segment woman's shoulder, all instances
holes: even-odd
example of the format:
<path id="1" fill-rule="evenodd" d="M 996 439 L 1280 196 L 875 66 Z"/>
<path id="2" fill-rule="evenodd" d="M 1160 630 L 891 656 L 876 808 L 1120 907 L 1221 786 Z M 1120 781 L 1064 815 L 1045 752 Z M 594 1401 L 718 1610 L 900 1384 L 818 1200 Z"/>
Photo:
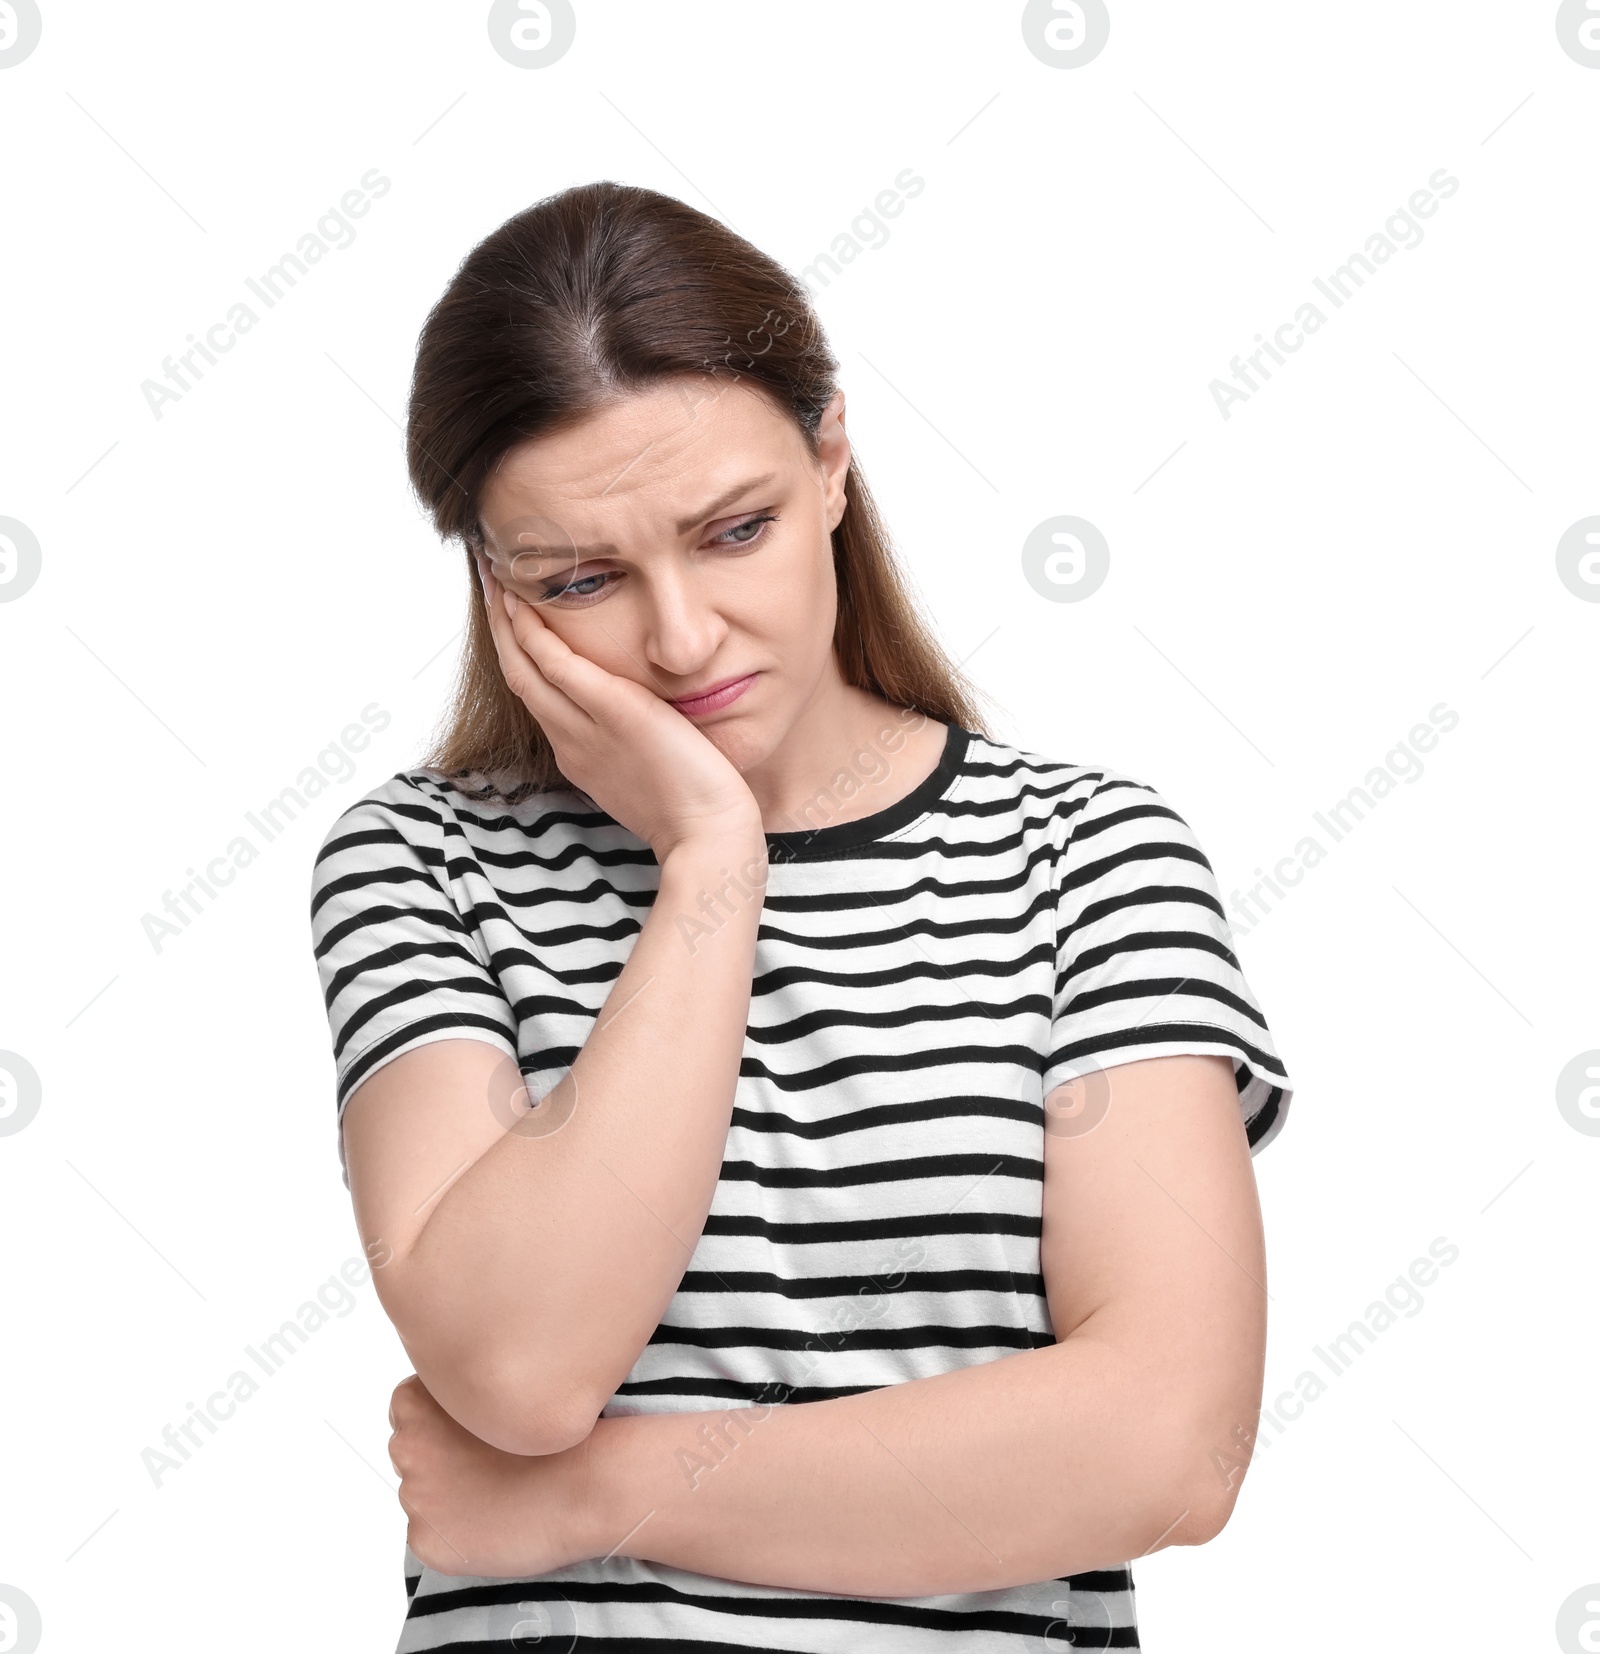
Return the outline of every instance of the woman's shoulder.
<path id="1" fill-rule="evenodd" d="M 968 808 L 987 813 L 1004 810 L 1024 818 L 1028 830 L 1046 833 L 1059 854 L 1097 862 L 1104 854 L 1139 854 L 1154 849 L 1170 849 L 1193 861 L 1205 857 L 1190 820 L 1165 791 L 1140 770 L 1128 770 L 1103 762 L 1073 759 L 973 733 L 967 754 Z"/>
<path id="2" fill-rule="evenodd" d="M 376 892 L 400 880 L 414 893 L 417 879 L 443 878 L 465 853 L 493 880 L 497 869 L 511 866 L 560 864 L 574 839 L 589 839 L 600 826 L 621 831 L 580 795 L 568 789 L 532 789 L 513 779 L 418 767 L 396 772 L 352 802 L 330 822 L 312 861 L 311 879 L 314 915 L 333 893 L 359 889 Z"/>
<path id="3" fill-rule="evenodd" d="M 396 772 L 367 791 L 337 816 L 325 836 L 324 847 L 358 831 L 388 831 L 413 840 L 436 839 L 445 832 L 478 828 L 489 832 L 527 827 L 557 812 L 574 821 L 594 812 L 591 803 L 568 787 L 540 788 L 518 777 L 481 771 L 446 771 L 422 766 Z"/>
<path id="4" fill-rule="evenodd" d="M 1064 757 L 971 732 L 965 768 L 979 782 L 1026 797 L 1030 796 L 1075 813 L 1090 799 L 1103 792 L 1114 795 L 1137 791 L 1159 795 L 1156 788 L 1143 776 L 1099 762 Z"/>

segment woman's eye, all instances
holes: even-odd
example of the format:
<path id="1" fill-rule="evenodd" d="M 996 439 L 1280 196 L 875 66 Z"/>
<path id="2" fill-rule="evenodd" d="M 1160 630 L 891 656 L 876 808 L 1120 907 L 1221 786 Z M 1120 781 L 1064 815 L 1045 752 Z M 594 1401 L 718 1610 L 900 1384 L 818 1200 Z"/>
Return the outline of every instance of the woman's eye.
<path id="1" fill-rule="evenodd" d="M 562 603 L 566 606 L 581 606 L 604 591 L 613 577 L 609 570 L 566 583 L 552 582 L 539 591 L 536 601 L 544 603 Z M 776 512 L 761 515 L 739 524 L 715 537 L 711 543 L 729 548 L 742 548 L 752 546 L 766 536 L 766 525 L 778 520 Z"/>
<path id="2" fill-rule="evenodd" d="M 548 602 L 571 596 L 586 598 L 596 595 L 601 588 L 596 584 L 610 577 L 603 573 L 580 578 L 567 584 L 554 583 L 542 589 L 539 595 L 539 601 Z"/>
<path id="3" fill-rule="evenodd" d="M 752 545 L 765 536 L 764 525 L 777 520 L 776 514 L 766 514 L 749 520 L 717 536 L 713 543 L 723 543 L 738 546 Z M 737 539 L 729 538 L 753 529 L 758 531 L 747 538 Z"/>

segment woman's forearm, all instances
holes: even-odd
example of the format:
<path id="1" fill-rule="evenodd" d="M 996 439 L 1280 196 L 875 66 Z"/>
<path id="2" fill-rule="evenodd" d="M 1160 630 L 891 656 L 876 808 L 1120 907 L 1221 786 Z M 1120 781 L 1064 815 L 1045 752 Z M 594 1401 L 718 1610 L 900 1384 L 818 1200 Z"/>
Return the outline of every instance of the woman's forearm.
<path id="1" fill-rule="evenodd" d="M 801 1405 L 599 1419 L 587 1445 L 587 1537 L 590 1548 L 747 1583 L 854 1596 L 902 1597 L 997 1589 L 1122 1564 L 1166 1544 L 1203 1542 L 1217 1526 L 1205 1459 L 1146 1369 L 1114 1342 L 1077 1335 L 1055 1345 L 857 1395 Z"/>
<path id="2" fill-rule="evenodd" d="M 722 1167 L 749 1009 L 755 941 L 764 895 L 765 845 L 758 831 L 674 851 L 662 867 L 655 903 L 568 1076 L 448 1186 L 407 1258 L 413 1358 L 446 1402 L 457 1393 L 486 1396 L 461 1421 L 510 1452 L 553 1452 L 580 1438 L 638 1358 L 677 1288 L 705 1222 Z"/>

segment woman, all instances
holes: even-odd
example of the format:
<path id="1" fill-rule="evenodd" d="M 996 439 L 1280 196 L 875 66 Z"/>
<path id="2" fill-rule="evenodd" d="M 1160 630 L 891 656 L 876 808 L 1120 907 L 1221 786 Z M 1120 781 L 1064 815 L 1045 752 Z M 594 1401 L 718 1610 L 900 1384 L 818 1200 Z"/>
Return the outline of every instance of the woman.
<path id="1" fill-rule="evenodd" d="M 718 222 L 655 192 L 603 183 L 572 189 L 512 218 L 470 254 L 424 326 L 407 430 L 411 478 L 441 534 L 464 543 L 474 590 L 455 716 L 425 765 L 381 784 L 332 826 L 315 864 L 312 929 L 336 1051 L 341 1157 L 378 1292 L 416 1370 L 393 1394 L 391 1452 L 408 1521 L 406 1650 L 514 1645 L 886 1651 L 1060 1645 L 1137 1648 L 1130 1559 L 1216 1535 L 1234 1505 L 1261 1401 L 1266 1275 L 1251 1157 L 1282 1125 L 1291 1087 L 1236 959 L 1211 868 L 1187 825 L 1153 788 L 1118 771 L 1047 759 L 993 740 L 902 583 L 846 433 L 835 364 L 799 284 Z"/>

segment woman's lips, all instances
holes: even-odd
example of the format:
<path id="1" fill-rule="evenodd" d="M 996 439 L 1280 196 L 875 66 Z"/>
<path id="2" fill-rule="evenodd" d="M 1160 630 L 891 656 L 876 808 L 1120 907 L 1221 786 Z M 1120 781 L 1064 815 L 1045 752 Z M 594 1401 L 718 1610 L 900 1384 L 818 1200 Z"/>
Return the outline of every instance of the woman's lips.
<path id="1" fill-rule="evenodd" d="M 670 703 L 687 716 L 695 716 L 721 709 L 739 698 L 755 679 L 758 673 L 750 673 L 719 686 L 706 693 L 697 696 L 675 699 Z"/>

